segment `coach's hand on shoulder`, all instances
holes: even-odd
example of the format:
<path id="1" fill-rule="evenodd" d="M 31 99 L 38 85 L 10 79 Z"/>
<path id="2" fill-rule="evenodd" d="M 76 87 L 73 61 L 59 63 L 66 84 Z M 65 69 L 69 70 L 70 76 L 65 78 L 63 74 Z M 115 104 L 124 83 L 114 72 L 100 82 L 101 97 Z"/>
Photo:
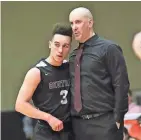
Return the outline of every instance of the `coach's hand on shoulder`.
<path id="1" fill-rule="evenodd" d="M 49 115 L 48 118 L 47 122 L 48 122 L 51 127 L 54 131 L 61 131 L 63 128 L 63 122 L 55 117 L 51 115 Z"/>

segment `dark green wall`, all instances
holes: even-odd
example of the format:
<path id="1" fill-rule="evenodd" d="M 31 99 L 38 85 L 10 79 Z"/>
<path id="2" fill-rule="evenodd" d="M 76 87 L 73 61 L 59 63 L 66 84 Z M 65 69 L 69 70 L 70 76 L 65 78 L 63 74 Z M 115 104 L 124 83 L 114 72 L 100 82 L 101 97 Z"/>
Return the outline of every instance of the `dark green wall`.
<path id="1" fill-rule="evenodd" d="M 141 30 L 141 2 L 2 2 L 1 7 L 1 20 L 2 50 L 2 106 L 2 110 L 13 110 L 14 108 L 15 100 L 19 89 L 22 83 L 24 76 L 27 71 L 39 58 L 43 56 L 47 56 L 49 52 L 48 46 L 48 42 L 50 38 L 51 30 L 53 24 L 57 22 L 68 21 L 68 15 L 70 10 L 78 6 L 83 6 L 89 8 L 93 12 L 95 21 L 95 31 L 99 34 L 109 39 L 111 39 L 119 43 L 123 49 L 128 68 L 129 76 L 131 84 L 131 88 L 135 89 L 137 88 L 141 88 L 141 63 L 136 58 L 133 53 L 131 49 L 131 42 L 133 35 L 137 32 Z M 75 41 L 72 45 L 76 45 Z"/>

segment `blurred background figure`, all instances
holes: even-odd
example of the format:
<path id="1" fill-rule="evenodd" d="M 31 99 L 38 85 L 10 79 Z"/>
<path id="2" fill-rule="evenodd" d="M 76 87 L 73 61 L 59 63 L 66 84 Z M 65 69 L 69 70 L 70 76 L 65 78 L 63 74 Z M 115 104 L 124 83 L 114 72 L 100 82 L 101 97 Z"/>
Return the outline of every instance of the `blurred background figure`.
<path id="1" fill-rule="evenodd" d="M 129 140 L 129 137 L 131 136 L 129 136 L 127 128 L 124 127 L 124 129 L 123 140 Z"/>
<path id="2" fill-rule="evenodd" d="M 129 139 L 134 138 L 134 140 L 141 140 L 141 122 L 140 121 L 141 117 L 141 113 L 134 113 L 132 114 L 133 113 L 129 114 L 126 116 L 125 114 L 124 126 L 125 124 L 124 137 L 125 139 L 123 140 L 129 140 L 127 139 L 131 140 Z"/>
<path id="3" fill-rule="evenodd" d="M 128 100 L 129 106 L 128 111 L 125 116 L 124 119 L 124 140 L 130 140 L 134 138 L 134 140 L 141 140 L 141 121 L 140 123 L 141 117 L 141 105 L 137 103 L 141 103 L 138 100 L 140 99 L 138 98 L 139 96 L 136 97 L 134 101 L 133 96 L 133 94 L 131 90 L 129 90 L 128 95 Z"/>
<path id="4" fill-rule="evenodd" d="M 141 32 L 140 32 L 136 34 L 133 39 L 132 46 L 134 52 L 137 57 L 141 60 Z"/>
<path id="5" fill-rule="evenodd" d="M 31 140 L 33 137 L 33 119 L 29 117 L 25 116 L 24 116 L 22 121 L 23 123 L 23 130 L 25 134 L 27 140 Z"/>
<path id="6" fill-rule="evenodd" d="M 133 99 L 133 95 L 131 90 L 129 90 L 128 95 L 128 100 L 129 106 L 127 114 L 128 113 L 141 113 L 141 106 L 136 104 L 135 100 L 134 102 Z"/>

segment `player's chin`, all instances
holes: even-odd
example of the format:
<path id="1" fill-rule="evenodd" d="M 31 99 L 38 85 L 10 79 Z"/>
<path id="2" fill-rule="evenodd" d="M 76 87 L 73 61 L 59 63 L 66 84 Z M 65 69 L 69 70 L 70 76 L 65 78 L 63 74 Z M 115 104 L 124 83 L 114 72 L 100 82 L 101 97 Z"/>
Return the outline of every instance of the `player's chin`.
<path id="1" fill-rule="evenodd" d="M 60 57 L 55 60 L 59 63 L 62 63 L 64 59 L 63 57 Z"/>

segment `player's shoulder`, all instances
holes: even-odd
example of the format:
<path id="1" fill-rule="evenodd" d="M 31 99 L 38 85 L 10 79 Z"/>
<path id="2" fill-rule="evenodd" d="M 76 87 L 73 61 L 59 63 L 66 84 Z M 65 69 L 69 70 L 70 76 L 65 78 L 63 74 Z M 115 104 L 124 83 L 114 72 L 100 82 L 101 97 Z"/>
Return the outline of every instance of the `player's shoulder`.
<path id="1" fill-rule="evenodd" d="M 64 59 L 62 65 L 68 67 L 69 65 L 69 61 L 65 59 L 65 61 Z"/>
<path id="2" fill-rule="evenodd" d="M 29 69 L 26 74 L 26 80 L 28 78 L 29 79 L 33 79 L 31 80 L 35 79 L 34 80 L 39 78 L 40 76 L 40 70 L 38 68 L 34 67 L 30 69 Z"/>
<path id="3" fill-rule="evenodd" d="M 37 79 L 41 77 L 40 76 L 42 69 L 44 69 L 45 66 L 47 66 L 47 63 L 45 63 L 45 58 L 42 58 L 40 59 L 30 67 L 26 74 L 26 78 L 36 79 L 37 77 Z"/>
<path id="4" fill-rule="evenodd" d="M 29 68 L 27 73 L 35 73 L 40 71 L 39 68 L 41 67 L 45 67 L 46 65 L 44 62 L 45 58 L 40 58 L 40 59 L 35 62 L 35 63 L 30 66 L 30 68 Z"/>
<path id="5" fill-rule="evenodd" d="M 69 61 L 67 60 L 63 60 L 63 62 L 61 66 L 61 70 L 62 68 L 64 70 L 65 68 L 65 70 L 68 69 L 69 69 Z"/>
<path id="6" fill-rule="evenodd" d="M 69 61 L 65 59 L 64 61 L 63 59 L 63 64 L 68 64 L 69 62 Z"/>
<path id="7" fill-rule="evenodd" d="M 31 71 L 35 72 L 34 71 L 36 72 L 37 70 L 40 74 L 40 72 L 45 70 L 46 68 L 44 67 L 48 66 L 45 60 L 47 58 L 42 58 L 40 59 L 30 67 L 29 72 Z"/>
<path id="8" fill-rule="evenodd" d="M 45 63 L 45 58 L 41 58 L 39 61 L 38 60 L 34 66 L 38 68 L 42 67 L 46 67 L 47 65 L 46 61 Z"/>

